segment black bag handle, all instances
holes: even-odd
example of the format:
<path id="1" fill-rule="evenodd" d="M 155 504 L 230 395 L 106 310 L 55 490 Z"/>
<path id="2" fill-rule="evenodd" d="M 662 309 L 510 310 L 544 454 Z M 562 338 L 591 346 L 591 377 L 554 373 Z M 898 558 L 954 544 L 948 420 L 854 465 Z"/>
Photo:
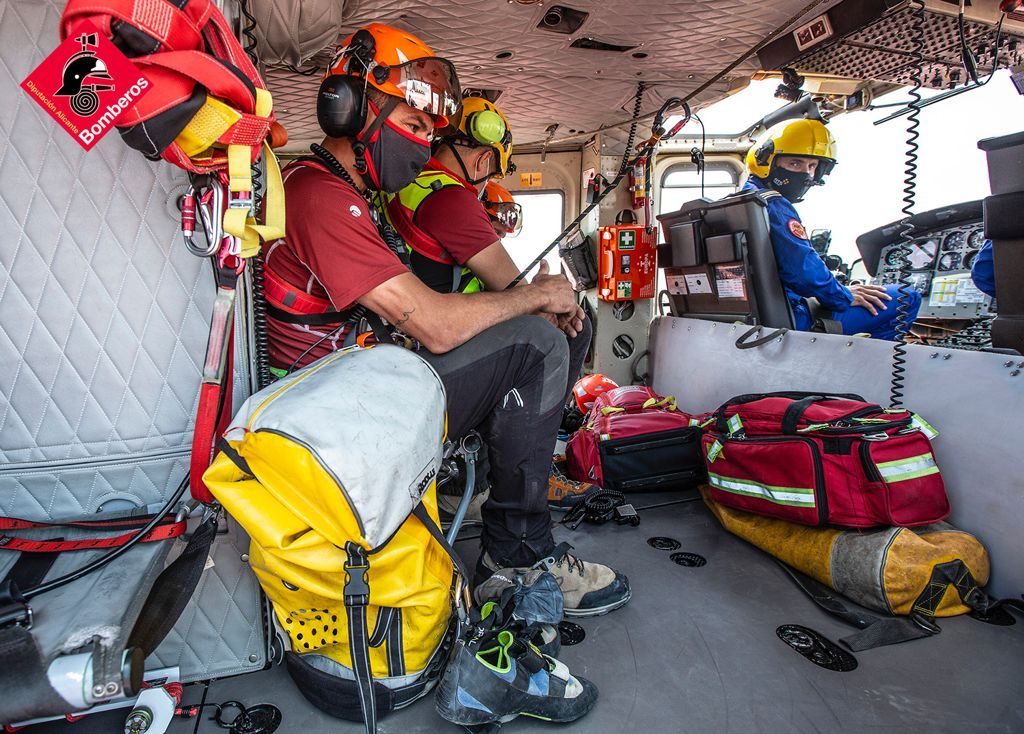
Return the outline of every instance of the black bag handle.
<path id="1" fill-rule="evenodd" d="M 817 400 L 837 398 L 865 402 L 862 396 L 854 394 L 796 391 L 780 391 L 775 392 L 752 394 L 743 394 L 729 399 L 716 410 L 716 431 L 725 434 L 728 430 L 725 412 L 731 406 L 736 406 L 767 398 L 778 397 L 791 399 L 795 401 L 801 401 L 807 398 L 813 398 Z"/>
<path id="2" fill-rule="evenodd" d="M 865 402 L 861 396 L 850 394 L 820 394 L 816 395 L 809 395 L 792 403 L 785 411 L 781 424 L 782 432 L 786 434 L 797 434 L 797 427 L 806 410 L 815 403 L 835 398 L 855 400 L 859 402 Z"/>

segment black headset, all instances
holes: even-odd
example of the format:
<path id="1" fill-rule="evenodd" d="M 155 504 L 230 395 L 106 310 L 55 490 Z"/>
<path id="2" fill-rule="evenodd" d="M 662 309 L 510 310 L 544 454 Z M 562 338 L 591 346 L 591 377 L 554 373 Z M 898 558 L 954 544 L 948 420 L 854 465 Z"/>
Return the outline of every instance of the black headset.
<path id="1" fill-rule="evenodd" d="M 375 41 L 373 35 L 365 29 L 360 29 L 353 36 L 345 53 L 349 58 L 346 68 L 349 74 L 329 74 L 321 83 L 317 97 L 317 120 L 325 136 L 338 138 L 355 136 L 361 131 L 366 121 L 367 111 L 366 76 L 375 57 Z M 374 67 L 375 78 L 383 73 L 385 79 L 388 71 L 385 67 Z"/>

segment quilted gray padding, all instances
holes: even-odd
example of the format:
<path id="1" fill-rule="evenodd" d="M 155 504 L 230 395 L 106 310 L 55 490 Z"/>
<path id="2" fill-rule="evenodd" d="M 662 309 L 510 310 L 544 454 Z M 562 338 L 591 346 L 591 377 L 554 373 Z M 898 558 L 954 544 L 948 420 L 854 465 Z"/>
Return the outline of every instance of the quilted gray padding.
<path id="1" fill-rule="evenodd" d="M 209 266 L 183 249 L 174 203 L 184 187 L 184 173 L 165 163 L 150 163 L 112 133 L 87 154 L 21 90 L 17 84 L 56 46 L 61 4 L 54 0 L 0 0 L 0 93 L 7 102 L 0 108 L 0 283 L 0 463 L 0 512 L 38 519 L 63 518 L 95 513 L 105 499 L 116 494 L 136 505 L 158 502 L 175 488 L 190 439 L 209 311 L 214 293 Z M 45 475 L 35 470 L 45 462 Z"/>
<path id="2" fill-rule="evenodd" d="M 166 163 L 151 163 L 112 133 L 87 154 L 17 86 L 57 44 L 61 0 L 0 0 L 0 177 L 0 438 L 0 515 L 40 520 L 70 519 L 162 503 L 176 490 L 186 472 L 214 287 L 209 265 L 188 253 L 182 245 L 175 202 L 185 188 L 185 173 Z M 260 668 L 265 660 L 261 604 L 256 580 L 239 559 L 248 543 L 238 528 L 215 542 L 213 565 L 205 572 L 197 593 L 153 663 L 178 665 L 187 680 Z M 76 600 L 89 595 L 90 625 L 120 625 L 126 606 L 141 603 L 150 580 L 147 568 L 159 569 L 167 546 L 137 548 L 101 572 L 88 576 L 60 593 L 40 596 L 35 606 L 49 654 L 64 645 L 76 622 Z M 118 583 L 122 600 L 87 591 L 116 577 L 129 579 Z M 75 553 L 60 558 L 61 569 L 77 568 L 95 554 Z M 0 552 L 0 579 L 17 554 Z M 235 380 L 236 399 L 246 397 L 240 380 Z"/>
<path id="3" fill-rule="evenodd" d="M 211 551 L 211 556 L 192 601 L 165 640 L 147 660 L 147 669 L 177 666 L 184 682 L 223 677 L 262 668 L 267 658 L 266 643 L 259 585 L 248 564 L 249 537 L 233 519 L 227 518 L 226 533 L 218 535 Z"/>
<path id="4" fill-rule="evenodd" d="M 591 14 L 577 33 L 566 35 L 541 31 L 536 27 L 553 3 L 524 4 L 499 0 L 448 0 L 425 3 L 420 0 L 347 0 L 342 35 L 373 21 L 385 22 L 413 32 L 439 54 L 455 63 L 462 86 L 503 90 L 497 104 L 507 113 L 518 145 L 542 143 L 549 125 L 558 124 L 554 138 L 630 119 L 637 82 L 643 81 L 652 88 L 645 97 L 643 113 L 654 112 L 666 97 L 688 95 L 808 5 L 804 0 L 780 0 L 753 5 L 743 0 L 692 0 L 669 3 L 658 0 L 611 2 L 607 0 L 574 0 L 566 4 Z M 303 76 L 280 66 L 267 75 L 280 121 L 289 131 L 288 151 L 301 151 L 321 138 L 314 107 L 320 75 Z M 722 98 L 761 67 L 753 56 L 691 101 L 696 109 Z M 638 48 L 626 53 L 573 49 L 569 44 L 581 36 Z M 330 52 L 317 55 L 307 66 L 321 66 L 330 59 Z M 614 138 L 603 152 L 611 154 L 622 152 Z M 589 135 L 571 139 L 570 146 L 581 146 Z M 829 0 L 811 11 L 816 16 L 833 2 Z M 497 59 L 500 52 L 512 52 L 511 58 Z M 755 120 L 738 121 L 737 130 Z"/>

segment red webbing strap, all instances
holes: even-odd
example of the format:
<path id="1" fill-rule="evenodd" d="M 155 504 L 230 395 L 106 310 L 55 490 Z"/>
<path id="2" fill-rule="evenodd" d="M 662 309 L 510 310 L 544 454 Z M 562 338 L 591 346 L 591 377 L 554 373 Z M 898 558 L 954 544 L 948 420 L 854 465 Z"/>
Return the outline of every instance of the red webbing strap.
<path id="1" fill-rule="evenodd" d="M 190 462 L 190 490 L 193 498 L 205 504 L 210 504 L 216 501 L 201 478 L 212 462 L 218 437 L 225 432 L 230 422 L 233 386 L 233 335 L 228 344 L 227 362 L 222 383 L 202 383 L 194 431 Z"/>
<path id="2" fill-rule="evenodd" d="M 10 517 L 0 517 L 0 530 L 22 530 L 29 529 L 70 527 L 77 528 L 95 529 L 105 531 L 142 528 L 151 521 L 152 516 L 135 516 L 110 520 L 50 522 L 33 521 Z"/>
<path id="3" fill-rule="evenodd" d="M 268 264 L 264 265 L 264 293 L 267 299 L 275 306 L 290 313 L 303 314 L 321 314 L 332 310 L 332 304 L 326 299 L 319 298 L 296 288 L 272 271 Z"/>
<path id="4" fill-rule="evenodd" d="M 193 498 L 205 504 L 212 504 L 215 499 L 203 481 L 203 475 L 211 464 L 218 437 L 225 431 L 231 418 L 233 379 L 234 313 L 237 283 L 243 269 L 231 267 L 234 257 L 214 268 L 218 288 L 210 323 L 210 333 L 203 365 L 201 389 L 194 430 L 190 462 L 190 488 Z"/>
<path id="5" fill-rule="evenodd" d="M 185 50 L 164 52 L 136 58 L 132 61 L 145 69 L 155 66 L 175 72 L 202 85 L 213 96 L 225 101 L 242 113 L 253 113 L 255 109 L 255 97 L 250 87 L 216 58 L 200 51 Z"/>
<path id="6" fill-rule="evenodd" d="M 135 537 L 137 531 L 133 530 L 116 536 L 70 540 L 35 540 L 0 534 L 0 549 L 5 550 L 34 553 L 56 553 L 71 551 L 115 548 L 123 545 Z M 108 530 L 126 526 L 117 521 L 89 523 L 85 522 L 55 524 L 51 523 L 39 523 L 13 518 L 0 518 L 0 529 L 8 530 L 49 527 L 90 527 L 102 530 Z M 185 520 L 175 521 L 171 518 L 161 523 L 143 537 L 140 542 L 155 542 L 179 537 L 185 532 L 186 524 Z M 151 518 L 131 518 L 139 527 L 148 523 Z"/>
<path id="7" fill-rule="evenodd" d="M 61 36 L 62 41 L 82 20 L 90 20 L 102 26 L 104 31 L 109 31 L 111 20 L 116 19 L 138 28 L 164 45 L 174 49 L 203 49 L 203 30 L 216 9 L 210 0 L 188 0 L 182 10 L 166 0 L 69 0 L 62 15 Z"/>

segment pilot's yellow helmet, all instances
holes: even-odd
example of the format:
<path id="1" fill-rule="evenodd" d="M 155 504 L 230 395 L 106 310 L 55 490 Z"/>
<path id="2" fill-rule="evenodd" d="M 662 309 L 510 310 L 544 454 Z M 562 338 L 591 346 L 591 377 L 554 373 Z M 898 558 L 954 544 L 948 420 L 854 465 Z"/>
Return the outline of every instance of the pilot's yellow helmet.
<path id="1" fill-rule="evenodd" d="M 837 161 L 837 145 L 833 136 L 821 121 L 812 119 L 801 119 L 781 122 L 768 129 L 749 150 L 746 156 L 746 165 L 751 174 L 760 178 L 768 178 L 777 156 L 800 156 L 817 158 L 820 162 L 815 177 L 815 182 L 820 183 L 824 176 L 829 174 Z"/>
<path id="2" fill-rule="evenodd" d="M 446 130 L 445 134 L 454 134 L 469 144 L 487 146 L 493 148 L 497 157 L 497 172 L 495 178 L 501 178 L 513 172 L 516 168 L 510 161 L 513 145 L 511 128 L 505 115 L 499 108 L 489 101 L 480 97 L 468 97 L 463 99 L 460 111 L 449 119 L 451 133 Z"/>

